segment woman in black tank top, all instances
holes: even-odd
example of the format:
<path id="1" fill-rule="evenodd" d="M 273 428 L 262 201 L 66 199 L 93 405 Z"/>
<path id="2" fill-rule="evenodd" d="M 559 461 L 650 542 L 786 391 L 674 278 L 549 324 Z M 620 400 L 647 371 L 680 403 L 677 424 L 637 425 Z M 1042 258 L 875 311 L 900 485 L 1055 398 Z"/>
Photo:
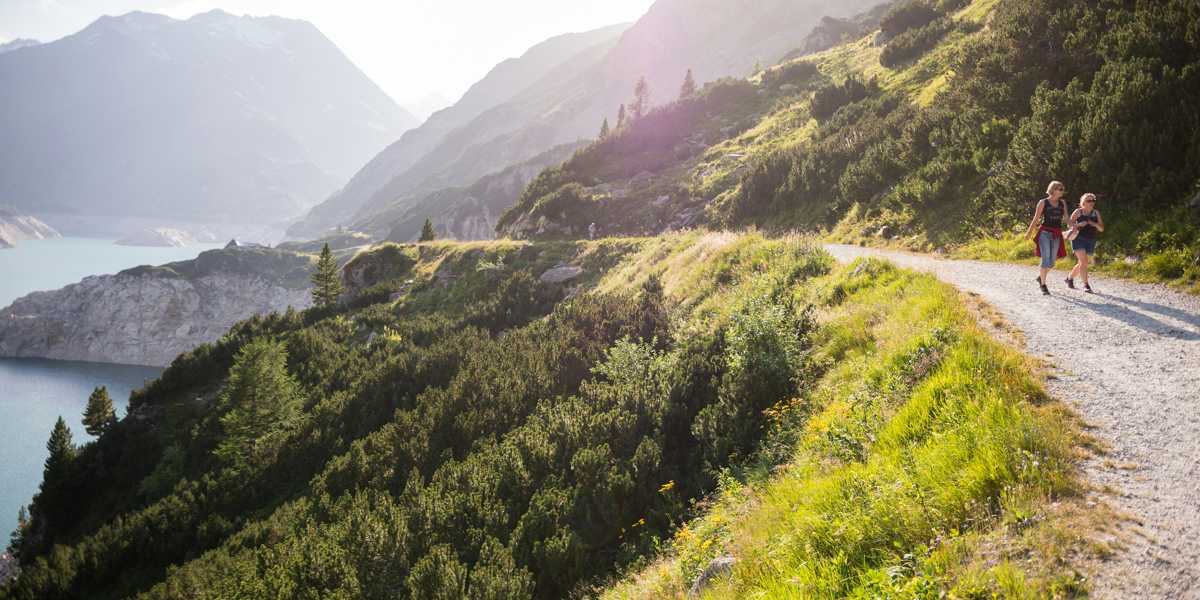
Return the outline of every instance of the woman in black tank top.
<path id="1" fill-rule="evenodd" d="M 1062 231 L 1067 215 L 1066 202 L 1062 198 L 1066 191 L 1065 185 L 1057 181 L 1052 181 L 1047 190 L 1048 197 L 1038 202 L 1034 216 L 1026 233 L 1026 239 L 1036 239 L 1035 245 L 1037 256 L 1041 257 L 1040 272 L 1037 281 L 1043 294 L 1050 295 L 1046 285 L 1048 273 L 1054 266 L 1056 259 L 1066 257 L 1065 246 Z"/>
<path id="2" fill-rule="evenodd" d="M 1076 277 L 1082 277 L 1085 290 L 1089 293 L 1094 293 L 1090 285 L 1088 277 L 1088 269 L 1091 256 L 1095 253 L 1097 235 L 1105 229 L 1099 211 L 1095 209 L 1096 199 L 1095 194 L 1088 193 L 1080 198 L 1080 207 L 1070 215 L 1070 227 L 1078 232 L 1076 237 L 1072 242 L 1072 249 L 1077 259 L 1077 263 L 1066 280 L 1068 287 L 1075 288 L 1074 282 Z"/>

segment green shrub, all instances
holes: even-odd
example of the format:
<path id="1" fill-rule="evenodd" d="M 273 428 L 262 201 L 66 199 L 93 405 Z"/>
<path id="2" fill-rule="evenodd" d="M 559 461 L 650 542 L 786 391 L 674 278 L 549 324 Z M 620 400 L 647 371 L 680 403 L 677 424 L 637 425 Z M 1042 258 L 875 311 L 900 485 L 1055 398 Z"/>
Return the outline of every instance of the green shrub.
<path id="1" fill-rule="evenodd" d="M 924 27 L 939 18 L 942 15 L 923 0 L 903 0 L 897 4 L 885 15 L 880 24 L 881 31 L 886 38 L 890 39 L 912 30 Z"/>
<path id="2" fill-rule="evenodd" d="M 933 48 L 950 32 L 955 28 L 954 20 L 946 17 L 941 17 L 923 26 L 907 30 L 891 39 L 880 54 L 880 63 L 884 66 L 890 68 L 896 68 L 919 58 Z"/>

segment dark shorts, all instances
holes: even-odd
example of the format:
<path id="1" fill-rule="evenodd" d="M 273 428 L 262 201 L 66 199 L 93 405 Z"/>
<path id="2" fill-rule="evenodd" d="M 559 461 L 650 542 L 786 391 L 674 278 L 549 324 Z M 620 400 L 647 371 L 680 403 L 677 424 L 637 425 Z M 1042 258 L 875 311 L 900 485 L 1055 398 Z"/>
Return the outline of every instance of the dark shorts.
<path id="1" fill-rule="evenodd" d="M 1083 250 L 1088 256 L 1094 255 L 1096 247 L 1097 240 L 1079 237 L 1071 242 L 1073 251 L 1076 252 Z"/>

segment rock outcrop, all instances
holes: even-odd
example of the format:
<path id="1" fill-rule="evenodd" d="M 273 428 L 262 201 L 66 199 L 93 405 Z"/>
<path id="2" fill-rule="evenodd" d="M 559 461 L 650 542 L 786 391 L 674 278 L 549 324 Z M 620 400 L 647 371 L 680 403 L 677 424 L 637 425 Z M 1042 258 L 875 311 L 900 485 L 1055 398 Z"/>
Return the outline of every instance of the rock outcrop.
<path id="1" fill-rule="evenodd" d="M 138 267 L 113 275 L 93 276 L 58 290 L 28 294 L 0 312 L 0 356 L 44 358 L 162 366 L 169 364 L 178 354 L 219 338 L 237 322 L 257 314 L 284 310 L 288 307 L 305 308 L 311 304 L 308 279 L 312 268 L 311 256 L 262 248 L 207 251 L 195 259 L 156 267 Z"/>
<path id="2" fill-rule="evenodd" d="M 142 230 L 118 240 L 115 244 L 126 246 L 162 247 L 185 247 L 196 243 L 196 239 L 188 232 L 172 228 L 162 227 Z"/>
<path id="3" fill-rule="evenodd" d="M 53 228 L 36 218 L 28 215 L 21 214 L 11 209 L 0 207 L 0 248 L 13 248 L 20 240 L 33 239 L 40 239 L 60 237 L 59 233 Z"/>

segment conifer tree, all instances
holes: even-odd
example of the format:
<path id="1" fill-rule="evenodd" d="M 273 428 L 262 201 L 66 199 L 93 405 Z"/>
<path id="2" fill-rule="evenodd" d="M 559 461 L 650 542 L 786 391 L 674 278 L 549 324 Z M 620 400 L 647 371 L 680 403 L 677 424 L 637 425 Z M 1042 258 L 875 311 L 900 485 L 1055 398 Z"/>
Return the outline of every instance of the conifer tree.
<path id="1" fill-rule="evenodd" d="M 301 395 L 299 386 L 286 369 L 287 351 L 283 343 L 263 338 L 258 338 L 239 349 L 230 371 L 228 384 L 218 400 L 218 407 L 226 412 L 219 418 L 224 435 L 215 450 L 216 456 L 228 465 L 240 470 L 270 459 L 297 413 Z"/>
<path id="2" fill-rule="evenodd" d="M 685 78 L 681 86 L 680 95 L 680 99 L 686 99 L 695 95 L 697 91 L 697 87 L 692 70 L 689 68 L 686 73 Z"/>
<path id="3" fill-rule="evenodd" d="M 419 239 L 420 242 L 430 242 L 435 240 L 436 236 L 435 231 L 430 218 L 427 218 L 424 223 Z"/>
<path id="4" fill-rule="evenodd" d="M 618 131 L 622 129 L 626 124 L 627 118 L 626 104 L 621 104 L 618 111 L 617 122 L 616 127 Z"/>
<path id="5" fill-rule="evenodd" d="M 94 389 L 89 398 L 82 419 L 83 424 L 88 434 L 99 437 L 110 427 L 116 423 L 116 416 L 113 404 L 105 386 L 101 386 Z"/>
<path id="6" fill-rule="evenodd" d="M 54 486 L 64 478 L 70 464 L 74 459 L 76 450 L 72 440 L 72 433 L 61 415 L 57 420 L 46 446 L 49 454 L 44 463 L 43 486 Z"/>
<path id="7" fill-rule="evenodd" d="M 343 290 L 338 269 L 329 246 L 325 244 L 320 255 L 316 268 L 311 278 L 314 287 L 312 294 L 315 305 L 321 308 L 336 305 Z"/>
<path id="8" fill-rule="evenodd" d="M 609 120 L 605 117 L 602 124 L 599 134 L 599 139 L 602 140 L 608 137 L 610 133 Z"/>
<path id="9" fill-rule="evenodd" d="M 644 76 L 640 78 L 635 86 L 633 103 L 630 106 L 631 117 L 635 120 L 640 119 L 646 112 L 649 108 L 650 94 L 650 90 L 647 82 Z"/>
<path id="10" fill-rule="evenodd" d="M 10 542 L 9 547 L 12 553 L 19 558 L 21 548 L 24 542 L 24 536 L 29 524 L 28 512 L 26 506 L 22 505 L 18 511 L 18 520 L 17 527 L 10 533 Z"/>

